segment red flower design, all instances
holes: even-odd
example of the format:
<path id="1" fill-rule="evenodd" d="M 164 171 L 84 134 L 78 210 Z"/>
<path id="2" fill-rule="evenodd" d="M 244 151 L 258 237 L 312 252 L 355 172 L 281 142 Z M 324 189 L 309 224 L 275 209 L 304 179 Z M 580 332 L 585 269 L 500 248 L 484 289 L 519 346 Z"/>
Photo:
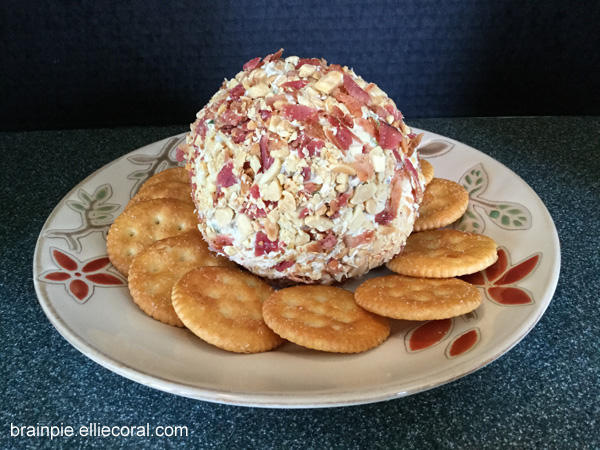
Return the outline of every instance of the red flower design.
<path id="1" fill-rule="evenodd" d="M 493 265 L 482 271 L 469 275 L 460 278 L 474 285 L 482 286 L 488 298 L 495 303 L 504 306 L 516 306 L 533 304 L 534 300 L 532 294 L 527 290 L 516 285 L 520 281 L 530 275 L 537 267 L 541 259 L 542 253 L 537 253 L 532 255 L 515 265 L 511 265 L 510 255 L 505 248 L 501 247 L 498 250 L 498 260 Z"/>
<path id="2" fill-rule="evenodd" d="M 414 328 L 407 333 L 405 337 L 405 345 L 408 352 L 413 353 L 429 348 L 443 341 L 448 336 L 452 329 L 454 324 L 453 319 L 444 319 L 442 320 L 434 320 L 423 323 Z"/>
<path id="3" fill-rule="evenodd" d="M 452 340 L 448 345 L 446 351 L 446 356 L 451 359 L 461 355 L 469 351 L 477 345 L 481 338 L 479 328 L 473 328 L 464 332 L 452 339 Z"/>
<path id="4" fill-rule="evenodd" d="M 68 293 L 79 303 L 84 303 L 92 296 L 96 286 L 102 286 L 106 287 L 117 286 L 126 286 L 126 280 L 118 272 L 110 272 L 112 266 L 107 256 L 93 258 L 83 262 L 76 257 L 54 247 L 50 247 L 50 255 L 58 270 L 50 270 L 39 275 L 38 280 L 56 284 L 63 284 Z"/>

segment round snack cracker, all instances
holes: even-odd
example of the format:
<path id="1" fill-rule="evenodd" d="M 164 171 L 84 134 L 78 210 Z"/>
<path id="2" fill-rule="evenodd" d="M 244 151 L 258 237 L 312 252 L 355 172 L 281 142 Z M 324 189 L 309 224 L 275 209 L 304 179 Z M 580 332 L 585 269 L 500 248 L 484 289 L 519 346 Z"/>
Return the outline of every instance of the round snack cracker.
<path id="1" fill-rule="evenodd" d="M 477 308 L 482 303 L 481 295 L 476 287 L 464 281 L 453 278 L 430 279 L 426 278 L 416 278 L 399 275 L 391 275 L 367 280 L 358 287 L 355 292 L 355 301 L 362 307 L 376 314 L 396 319 L 421 321 L 445 319 L 468 313 Z"/>
<path id="2" fill-rule="evenodd" d="M 123 275 L 128 276 L 129 267 L 134 257 L 144 249 L 156 241 L 179 234 L 184 233 L 196 228 L 198 224 L 198 220 L 194 212 L 194 206 L 186 202 L 174 199 L 164 199 L 142 200 L 128 208 L 117 218 L 109 230 L 107 238 L 107 250 L 110 261 Z"/>
<path id="3" fill-rule="evenodd" d="M 262 317 L 262 302 L 273 293 L 274 289 L 256 276 L 238 270 L 215 267 L 203 267 L 187 272 L 174 286 L 172 292 L 172 304 L 177 314 L 186 327 L 203 340 L 217 347 L 236 353 L 256 353 L 270 350 L 282 344 L 282 339 L 267 327 Z"/>
<path id="4" fill-rule="evenodd" d="M 438 178 L 434 178 L 426 187 L 423 198 L 419 208 L 419 216 L 415 222 L 413 230 L 417 232 L 441 228 L 450 224 L 457 220 L 464 214 L 467 209 L 469 200 L 469 195 L 463 186 L 450 180 Z"/>
<path id="5" fill-rule="evenodd" d="M 302 346 L 321 351 L 344 353 L 356 353 L 368 350 L 381 344 L 389 336 L 390 328 L 387 319 L 373 314 L 363 309 L 356 304 L 352 293 L 343 289 L 329 286 L 297 286 L 279 290 L 268 298 L 263 304 L 263 316 L 267 325 L 283 338 Z"/>
<path id="6" fill-rule="evenodd" d="M 155 184 L 160 183 L 167 181 L 176 181 L 184 183 L 189 184 L 189 172 L 183 167 L 176 167 L 164 170 L 153 175 L 142 185 L 139 191 L 140 192 Z"/>
<path id="7" fill-rule="evenodd" d="M 176 281 L 192 269 L 205 266 L 215 266 L 235 268 L 235 263 L 213 253 L 209 250 L 198 229 L 189 232 L 168 238 L 156 242 L 145 249 L 134 258 L 129 269 L 128 284 L 131 295 L 135 303 L 148 315 L 166 324 L 183 327 L 183 324 L 175 312 L 171 299 L 171 291 Z"/>
<path id="8" fill-rule="evenodd" d="M 421 168 L 423 175 L 425 178 L 425 184 L 428 185 L 434 177 L 434 168 L 432 164 L 427 160 L 425 159 L 419 158 L 419 163 L 420 161 Z"/>
<path id="9" fill-rule="evenodd" d="M 497 246 L 494 240 L 484 235 L 449 229 L 442 229 L 411 234 L 407 240 L 405 247 L 402 253 L 387 263 L 387 267 L 394 272 L 408 276 L 432 278 L 447 278 L 469 274 L 485 269 L 497 260 Z"/>
<path id="10" fill-rule="evenodd" d="M 185 183 L 178 181 L 165 181 L 163 182 L 156 183 L 144 188 L 137 193 L 131 200 L 127 206 L 127 208 L 139 201 L 160 198 L 172 198 L 194 204 L 191 195 L 191 187 L 189 183 Z"/>

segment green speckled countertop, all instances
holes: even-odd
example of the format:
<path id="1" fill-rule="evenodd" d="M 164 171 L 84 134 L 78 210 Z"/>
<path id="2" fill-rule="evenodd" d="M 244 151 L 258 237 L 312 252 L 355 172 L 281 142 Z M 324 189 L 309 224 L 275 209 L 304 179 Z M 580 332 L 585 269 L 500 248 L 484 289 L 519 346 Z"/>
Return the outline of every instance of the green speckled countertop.
<path id="1" fill-rule="evenodd" d="M 412 120 L 408 124 L 459 140 L 491 156 L 517 173 L 536 191 L 552 215 L 560 237 L 562 258 L 560 279 L 553 300 L 538 324 L 515 348 L 483 369 L 449 384 L 416 395 L 375 404 L 326 409 L 275 410 L 219 405 L 175 396 L 136 383 L 111 372 L 85 357 L 58 334 L 46 317 L 37 300 L 32 280 L 32 257 L 40 229 L 59 200 L 88 175 L 124 153 L 186 130 L 184 126 L 0 133 L 3 181 L 0 214 L 2 253 L 0 268 L 0 351 L 1 369 L 0 448 L 168 448 L 249 448 L 314 449 L 333 448 L 600 448 L 600 267 L 598 229 L 600 221 L 600 119 L 595 117 L 543 117 L 539 118 L 481 118 Z M 98 437 L 11 437 L 11 425 L 83 425 L 92 422 L 108 425 L 187 425 L 188 437 L 177 438 L 153 437 L 106 438 Z"/>

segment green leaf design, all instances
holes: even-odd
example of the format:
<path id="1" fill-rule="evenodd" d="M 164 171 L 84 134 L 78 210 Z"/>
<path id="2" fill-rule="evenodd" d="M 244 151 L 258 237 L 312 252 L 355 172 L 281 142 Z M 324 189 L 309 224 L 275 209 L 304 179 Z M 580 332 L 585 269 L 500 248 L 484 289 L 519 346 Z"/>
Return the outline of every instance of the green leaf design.
<path id="1" fill-rule="evenodd" d="M 518 230 L 529 229 L 531 226 L 531 215 L 527 208 L 522 205 L 516 203 L 503 202 L 489 205 L 487 204 L 482 205 L 486 210 L 488 216 L 494 223 L 502 228 L 509 230 Z"/>
<path id="2" fill-rule="evenodd" d="M 68 207 L 78 213 L 85 212 L 87 208 L 86 207 L 85 205 L 79 202 L 72 200 L 67 200 L 66 203 Z"/>
<path id="3" fill-rule="evenodd" d="M 80 189 L 78 192 L 78 195 L 81 200 L 88 206 L 92 201 L 91 197 L 89 195 L 84 189 Z"/>
<path id="4" fill-rule="evenodd" d="M 95 211 L 100 212 L 112 212 L 116 211 L 119 207 L 119 205 L 115 204 L 106 204 L 95 208 Z"/>
<path id="5" fill-rule="evenodd" d="M 470 202 L 466 211 L 463 215 L 453 226 L 453 228 L 463 231 L 482 233 L 485 228 L 485 222 L 482 216 L 475 209 L 473 204 Z"/>
<path id="6" fill-rule="evenodd" d="M 97 201 L 102 201 L 102 200 L 110 198 L 112 195 L 112 189 L 110 185 L 106 184 L 101 186 L 96 190 L 94 196 Z"/>
<path id="7" fill-rule="evenodd" d="M 132 173 L 127 176 L 127 179 L 132 180 L 138 180 L 143 178 L 147 176 L 149 174 L 145 171 L 138 171 Z"/>
<path id="8" fill-rule="evenodd" d="M 459 184 L 461 184 L 467 191 L 471 197 L 475 197 L 484 192 L 488 185 L 488 178 L 487 174 L 480 163 L 479 165 L 474 166 L 465 172 L 459 180 Z"/>
<path id="9" fill-rule="evenodd" d="M 141 165 L 146 164 L 151 164 L 155 162 L 156 161 L 156 157 L 154 156 L 140 155 L 135 155 L 128 157 L 128 160 L 135 164 Z"/>

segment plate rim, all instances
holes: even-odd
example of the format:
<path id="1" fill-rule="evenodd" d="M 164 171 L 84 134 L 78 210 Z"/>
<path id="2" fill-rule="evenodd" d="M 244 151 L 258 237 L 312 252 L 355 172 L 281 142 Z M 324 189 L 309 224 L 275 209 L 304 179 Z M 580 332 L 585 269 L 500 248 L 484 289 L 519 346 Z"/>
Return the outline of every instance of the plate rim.
<path id="1" fill-rule="evenodd" d="M 431 135 L 431 139 L 445 139 L 465 147 L 484 157 L 492 160 L 519 180 L 537 200 L 551 227 L 551 246 L 553 250 L 550 283 L 539 302 L 544 304 L 537 314 L 526 321 L 526 326 L 512 342 L 470 369 L 431 383 L 403 388 L 398 384 L 391 382 L 367 389 L 306 394 L 258 393 L 234 392 L 223 389 L 203 388 L 180 381 L 169 380 L 140 369 L 132 367 L 96 348 L 67 324 L 50 302 L 45 289 L 37 278 L 41 269 L 41 247 L 47 238 L 43 235 L 48 224 L 64 206 L 64 201 L 92 178 L 131 155 L 175 138 L 180 138 L 188 133 L 182 133 L 164 138 L 133 150 L 113 160 L 99 168 L 78 183 L 62 197 L 47 218 L 40 231 L 34 251 L 33 266 L 33 280 L 37 298 L 47 318 L 63 338 L 84 355 L 103 367 L 134 382 L 165 392 L 189 398 L 214 403 L 250 407 L 289 409 L 324 408 L 375 403 L 404 397 L 445 385 L 475 372 L 503 356 L 524 339 L 544 315 L 554 296 L 559 280 L 562 255 L 558 233 L 553 219 L 545 204 L 533 188 L 511 169 L 499 161 L 477 149 L 454 139 L 421 129 L 413 128 L 417 132 L 425 132 Z"/>

